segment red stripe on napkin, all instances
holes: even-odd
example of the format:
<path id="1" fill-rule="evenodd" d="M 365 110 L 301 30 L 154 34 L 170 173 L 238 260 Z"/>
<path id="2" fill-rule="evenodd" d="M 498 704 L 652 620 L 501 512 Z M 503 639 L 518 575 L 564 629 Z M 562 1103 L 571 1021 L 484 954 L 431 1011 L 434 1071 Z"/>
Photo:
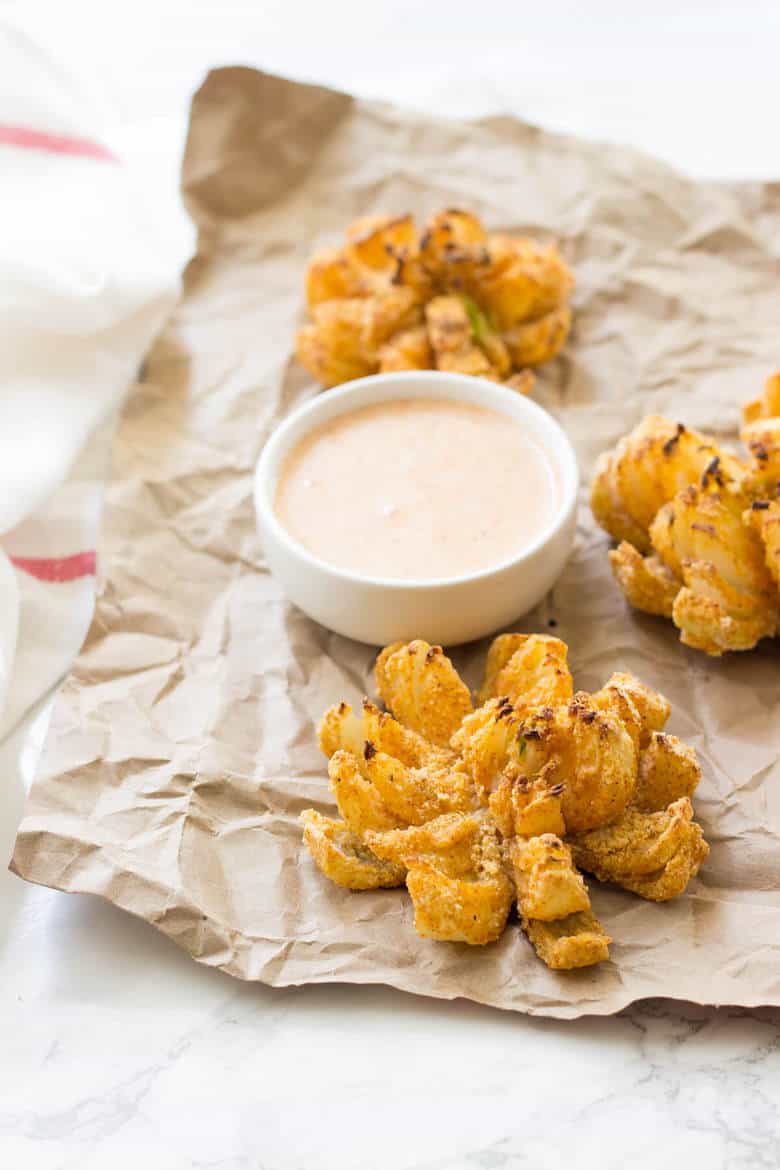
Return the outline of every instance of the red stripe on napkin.
<path id="1" fill-rule="evenodd" d="M 61 583 L 70 582 L 96 573 L 96 553 L 94 549 L 59 558 L 42 558 L 10 555 L 9 559 L 15 567 L 42 581 L 53 583 Z"/>
<path id="2" fill-rule="evenodd" d="M 102 144 L 91 140 L 73 136 L 45 132 L 28 127 L 4 124 L 0 123 L 0 145 L 6 145 L 58 154 L 91 158 L 116 163 L 120 162 L 119 158 Z"/>

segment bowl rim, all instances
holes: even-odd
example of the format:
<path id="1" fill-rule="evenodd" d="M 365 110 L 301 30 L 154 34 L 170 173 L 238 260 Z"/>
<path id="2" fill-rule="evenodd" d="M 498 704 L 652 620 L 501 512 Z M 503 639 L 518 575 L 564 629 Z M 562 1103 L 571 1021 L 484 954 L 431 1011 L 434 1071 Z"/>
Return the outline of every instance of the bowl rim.
<path id="1" fill-rule="evenodd" d="M 352 583 L 392 591 L 427 591 L 485 581 L 521 566 L 557 537 L 576 510 L 579 491 L 579 466 L 571 440 L 557 419 L 540 405 L 511 388 L 481 377 L 430 370 L 413 370 L 366 376 L 318 393 L 287 414 L 269 435 L 257 461 L 254 478 L 254 499 L 256 516 L 261 528 L 270 530 L 274 538 L 303 563 L 344 583 Z M 273 495 L 282 461 L 289 450 L 319 424 L 321 413 L 341 404 L 345 407 L 330 416 L 335 417 L 349 410 L 393 400 L 393 393 L 383 393 L 395 387 L 412 387 L 417 382 L 420 387 L 419 393 L 404 393 L 403 398 L 428 398 L 425 387 L 440 387 L 435 397 L 445 400 L 450 396 L 440 391 L 449 386 L 453 391 L 451 401 L 462 402 L 471 400 L 458 392 L 479 389 L 493 399 L 498 413 L 511 413 L 501 410 L 501 404 L 513 402 L 519 413 L 534 419 L 555 438 L 555 450 L 550 452 L 562 474 L 561 500 L 549 527 L 519 554 L 489 567 L 454 577 L 428 578 L 387 578 L 356 573 L 320 559 L 293 537 L 276 516 Z M 290 432 L 297 429 L 302 421 L 309 424 L 290 441 Z M 491 402 L 480 403 L 491 409 Z M 384 391 L 374 396 L 372 391 Z"/>

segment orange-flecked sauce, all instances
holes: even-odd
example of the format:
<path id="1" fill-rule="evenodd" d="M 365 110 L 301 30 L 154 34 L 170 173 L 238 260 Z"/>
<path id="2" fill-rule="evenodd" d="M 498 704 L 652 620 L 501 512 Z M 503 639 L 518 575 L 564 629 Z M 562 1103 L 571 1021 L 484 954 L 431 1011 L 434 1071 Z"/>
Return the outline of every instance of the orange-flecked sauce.
<path id="1" fill-rule="evenodd" d="M 398 400 L 360 408 L 326 422 L 303 437 L 282 463 L 275 499 L 277 519 L 292 537 L 318 558 L 334 566 L 364 576 L 404 580 L 454 578 L 494 567 L 522 553 L 549 527 L 559 507 L 561 492 L 558 471 L 548 453 L 513 419 L 487 408 L 454 401 Z"/>

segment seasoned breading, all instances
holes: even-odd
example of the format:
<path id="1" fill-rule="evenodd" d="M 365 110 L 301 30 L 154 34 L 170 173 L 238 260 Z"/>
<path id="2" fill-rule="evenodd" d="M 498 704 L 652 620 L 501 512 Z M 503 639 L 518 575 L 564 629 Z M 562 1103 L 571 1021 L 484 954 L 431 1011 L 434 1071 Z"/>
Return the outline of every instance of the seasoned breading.
<path id="1" fill-rule="evenodd" d="M 369 829 L 384 830 L 395 828 L 404 824 L 403 820 L 390 811 L 373 782 L 362 775 L 357 758 L 349 752 L 338 751 L 329 759 L 328 770 L 331 789 L 335 797 L 339 812 L 350 830 L 360 837 Z"/>
<path id="2" fill-rule="evenodd" d="M 442 295 L 432 299 L 425 305 L 425 318 L 436 369 L 496 379 L 499 374 L 484 350 L 474 339 L 471 321 L 462 295 Z"/>
<path id="3" fill-rule="evenodd" d="M 527 776 L 522 773 L 518 764 L 508 766 L 493 789 L 488 799 L 488 806 L 499 830 L 505 839 L 517 836 L 531 837 L 543 834 L 565 835 L 566 827 L 561 807 L 564 784 L 557 781 L 555 776 L 556 764 L 550 761 L 536 776 Z"/>
<path id="4" fill-rule="evenodd" d="M 484 681 L 478 695 L 478 701 L 483 704 L 492 698 L 508 697 L 517 713 L 523 713 L 535 707 L 567 702 L 573 695 L 573 684 L 567 661 L 567 646 L 559 639 L 544 635 L 524 635 L 510 634 L 496 637 L 489 648 Z"/>
<path id="5" fill-rule="evenodd" d="M 653 733 L 662 729 L 668 720 L 671 709 L 670 703 L 663 695 L 644 684 L 630 672 L 614 672 L 600 690 L 591 695 L 591 702 L 599 709 L 610 712 L 620 719 L 631 735 L 637 749 L 647 745 Z"/>
<path id="6" fill-rule="evenodd" d="M 410 856 L 406 883 L 415 911 L 415 928 L 421 936 L 444 941 L 459 941 L 474 945 L 482 945 L 496 940 L 503 932 L 512 904 L 514 893 L 512 883 L 506 873 L 496 833 L 489 825 L 482 823 L 471 849 L 471 871 L 464 874 L 452 876 L 441 863 Z"/>
<path id="7" fill-rule="evenodd" d="M 404 866 L 382 860 L 371 853 L 360 836 L 351 832 L 343 822 L 323 816 L 315 810 L 309 809 L 301 814 L 304 841 L 312 857 L 324 875 L 340 886 L 353 890 L 361 890 L 396 887 L 404 884 L 406 872 Z"/>
<path id="8" fill-rule="evenodd" d="M 404 823 L 411 825 L 421 824 L 445 813 L 470 811 L 478 804 L 474 785 L 468 773 L 458 761 L 453 767 L 430 763 L 419 768 L 408 769 L 397 759 L 375 750 L 371 741 L 366 741 L 358 766 L 362 774 L 373 786 L 387 809 Z"/>
<path id="9" fill-rule="evenodd" d="M 472 710 L 470 695 L 444 651 L 419 640 L 387 647 L 376 661 L 376 685 L 399 719 L 365 701 L 359 715 L 343 702 L 326 713 L 318 731 L 341 820 L 332 820 L 311 809 L 302 815 L 305 844 L 323 873 L 342 886 L 360 890 L 405 883 L 414 906 L 416 931 L 427 938 L 481 945 L 499 938 L 515 900 L 523 926 L 541 959 L 556 970 L 584 966 L 607 959 L 609 938 L 590 910 L 589 893 L 577 866 L 655 901 L 681 894 L 708 852 L 699 826 L 694 823 L 689 799 L 701 774 L 694 750 L 661 731 L 669 715 L 669 701 L 627 672 L 617 672 L 594 694 L 572 693 L 564 643 L 541 635 L 502 635 L 490 647 L 480 708 Z"/>
<path id="10" fill-rule="evenodd" d="M 684 644 L 716 657 L 728 651 L 746 651 L 754 648 L 761 639 L 776 633 L 776 621 L 774 612 L 742 617 L 734 616 L 722 602 L 723 584 L 715 576 L 711 567 L 705 563 L 697 563 L 686 568 L 684 575 L 686 583 L 676 597 L 672 615 L 675 626 L 681 631 L 680 639 Z"/>
<path id="11" fill-rule="evenodd" d="M 780 586 L 780 497 L 772 500 L 755 500 L 743 514 L 743 522 L 751 527 L 763 544 L 765 563 L 776 586 Z"/>
<path id="12" fill-rule="evenodd" d="M 427 329 L 424 324 L 394 334 L 379 348 L 379 372 L 383 373 L 402 370 L 429 369 L 433 366 L 433 356 L 429 341 Z"/>
<path id="13" fill-rule="evenodd" d="M 526 919 L 522 919 L 522 926 L 537 954 L 548 967 L 554 970 L 569 970 L 593 965 L 609 959 L 609 945 L 612 940 L 591 911 L 581 911 L 568 917 L 548 922 Z"/>
<path id="14" fill-rule="evenodd" d="M 375 216 L 357 221 L 348 227 L 343 248 L 317 251 L 306 273 L 306 299 L 313 320 L 297 333 L 297 357 L 324 386 L 383 370 L 435 368 L 501 380 L 527 394 L 533 380 L 528 368 L 552 359 L 566 341 L 572 320 L 568 300 L 574 279 L 555 247 L 487 232 L 477 217 L 462 210 L 448 209 L 435 214 L 420 234 L 411 216 Z"/>
<path id="15" fill-rule="evenodd" d="M 343 299 L 323 302 L 315 306 L 312 312 L 313 324 L 302 327 L 297 334 L 297 352 L 300 360 L 323 386 L 329 387 L 374 373 L 375 367 L 373 357 L 368 355 L 363 346 L 365 319 L 364 300 Z"/>
<path id="16" fill-rule="evenodd" d="M 310 309 L 323 302 L 364 297 L 368 296 L 372 287 L 370 280 L 357 268 L 343 252 L 337 249 L 325 249 L 316 253 L 310 262 L 306 276 L 306 299 Z"/>
<path id="17" fill-rule="evenodd" d="M 598 524 L 608 532 L 613 539 L 645 553 L 650 549 L 649 537 L 645 528 L 631 517 L 625 509 L 619 495 L 613 472 L 620 448 L 619 444 L 615 453 L 606 452 L 599 456 L 596 462 L 595 473 L 591 487 L 590 504 L 593 515 Z"/>
<path id="18" fill-rule="evenodd" d="M 591 495 L 591 505 L 596 520 L 618 541 L 627 540 L 642 552 L 650 552 L 649 528 L 660 508 L 679 491 L 699 479 L 716 458 L 723 475 L 744 471 L 737 461 L 723 452 L 714 442 L 680 424 L 673 423 L 660 416 L 648 416 L 631 433 L 620 440 L 613 452 L 603 455 L 598 462 Z"/>
<path id="19" fill-rule="evenodd" d="M 636 780 L 637 754 L 633 740 L 621 720 L 595 706 L 588 695 L 578 692 L 568 705 L 538 710 L 521 723 L 517 736 L 517 757 L 529 776 L 536 774 L 547 764 L 551 765 L 551 780 L 563 785 L 561 808 L 568 832 L 578 832 L 613 821 L 620 816 L 631 800 Z"/>
<path id="20" fill-rule="evenodd" d="M 529 321 L 538 321 L 566 303 L 573 286 L 573 277 L 554 245 L 544 245 L 528 238 L 516 238 L 502 234 L 493 234 L 486 239 L 486 262 L 471 267 L 466 276 L 467 288 L 500 330 L 505 331 Z"/>
<path id="21" fill-rule="evenodd" d="M 658 554 L 683 581 L 684 585 L 675 598 L 672 615 L 685 643 L 715 655 L 728 650 L 751 649 L 760 638 L 775 634 L 778 617 L 778 600 L 776 588 L 766 564 L 764 547 L 759 536 L 742 518 L 747 500 L 742 491 L 729 485 L 720 487 L 713 483 L 701 487 L 691 485 L 680 492 L 660 510 L 651 527 L 651 539 Z"/>
<path id="22" fill-rule="evenodd" d="M 439 747 L 446 747 L 466 716 L 473 711 L 470 693 L 440 646 L 433 646 L 421 640 L 415 640 L 406 644 L 398 643 L 387 647 L 378 657 L 375 668 L 377 690 L 386 705 L 401 722 Z"/>
<path id="23" fill-rule="evenodd" d="M 753 497 L 764 498 L 776 496 L 780 475 L 780 417 L 757 421 L 745 427 L 741 431 L 743 441 L 750 452 L 751 462 L 744 483 L 747 493 Z"/>
<path id="24" fill-rule="evenodd" d="M 466 717 L 451 741 L 451 747 L 462 755 L 463 760 L 483 798 L 487 799 L 494 785 L 509 763 L 516 759 L 518 754 L 517 736 L 521 720 L 508 699 L 491 699 L 472 714 Z"/>
<path id="25" fill-rule="evenodd" d="M 386 272 L 394 272 L 394 257 L 416 246 L 416 230 L 413 217 L 409 214 L 400 217 L 380 216 L 368 217 L 354 221 L 346 230 L 346 255 L 355 266 Z"/>
<path id="26" fill-rule="evenodd" d="M 647 745 L 640 751 L 637 780 L 633 801 L 633 806 L 643 813 L 661 811 L 680 798 L 692 796 L 701 778 L 701 769 L 694 749 L 681 741 L 676 736 L 654 730 Z"/>
<path id="27" fill-rule="evenodd" d="M 645 557 L 628 540 L 622 540 L 617 549 L 610 550 L 609 557 L 614 576 L 631 606 L 648 613 L 671 618 L 675 599 L 683 582 L 654 554 Z"/>
<path id="28" fill-rule="evenodd" d="M 615 579 L 633 607 L 670 618 L 679 629 L 681 642 L 714 656 L 753 648 L 762 638 L 774 636 L 780 628 L 780 420 L 774 413 L 780 406 L 780 373 L 768 380 L 763 396 L 745 407 L 742 435 L 753 460 L 747 465 L 701 435 L 656 416 L 648 417 L 611 452 L 600 456 L 590 501 L 596 520 L 621 544 L 609 554 Z"/>
<path id="29" fill-rule="evenodd" d="M 742 492 L 728 488 L 689 486 L 676 494 L 659 512 L 650 527 L 650 535 L 655 551 L 678 578 L 684 578 L 684 570 L 692 563 L 703 562 L 712 566 L 728 595 L 728 605 L 738 606 L 737 616 L 750 616 L 757 607 L 772 601 L 773 585 L 765 563 L 760 538 L 741 520 L 747 503 Z"/>
<path id="30" fill-rule="evenodd" d="M 368 832 L 365 836 L 366 844 L 378 858 L 406 867 L 418 861 L 430 862 L 450 877 L 474 876 L 476 866 L 475 849 L 479 841 L 483 823 L 478 815 L 444 814 L 422 825 L 385 832 Z"/>
<path id="31" fill-rule="evenodd" d="M 487 236 L 481 221 L 474 215 L 461 209 L 445 209 L 435 213 L 428 222 L 419 242 L 420 252 L 427 266 L 441 278 L 445 279 L 451 266 L 462 272 L 465 264 L 486 264 L 485 251 Z"/>
<path id="32" fill-rule="evenodd" d="M 329 757 L 339 750 L 345 750 L 359 757 L 363 756 L 366 742 L 370 742 L 375 750 L 397 759 L 408 767 L 445 767 L 454 760 L 454 753 L 445 749 L 437 749 L 420 735 L 401 724 L 386 712 L 382 712 L 368 699 L 363 701 L 360 715 L 355 714 L 349 705 L 343 702 L 327 710 L 318 728 L 318 740 L 323 753 Z"/>
<path id="33" fill-rule="evenodd" d="M 510 841 L 508 848 L 517 897 L 518 912 L 525 918 L 546 921 L 560 919 L 577 912 L 590 909 L 590 901 L 586 885 L 574 866 L 570 848 L 552 833 L 529 838 L 517 837 Z"/>
<path id="34" fill-rule="evenodd" d="M 427 862 L 415 862 L 408 871 L 406 883 L 415 911 L 415 930 L 423 937 L 441 941 L 463 942 L 472 945 L 485 945 L 498 939 L 503 932 L 511 908 L 513 895 L 511 883 L 501 869 L 497 868 L 494 875 L 469 879 L 451 878 Z"/>
<path id="35" fill-rule="evenodd" d="M 572 313 L 568 304 L 555 309 L 538 319 L 513 325 L 503 333 L 503 339 L 513 364 L 518 367 L 534 367 L 550 360 L 561 350 L 567 339 L 571 328 Z"/>
<path id="36" fill-rule="evenodd" d="M 600 880 L 613 882 L 649 900 L 664 901 L 681 894 L 708 854 L 709 848 L 704 840 L 700 826 L 693 822 L 693 811 L 690 799 L 684 796 L 657 813 L 644 813 L 631 808 L 615 823 L 572 836 L 569 841 L 576 864 Z"/>

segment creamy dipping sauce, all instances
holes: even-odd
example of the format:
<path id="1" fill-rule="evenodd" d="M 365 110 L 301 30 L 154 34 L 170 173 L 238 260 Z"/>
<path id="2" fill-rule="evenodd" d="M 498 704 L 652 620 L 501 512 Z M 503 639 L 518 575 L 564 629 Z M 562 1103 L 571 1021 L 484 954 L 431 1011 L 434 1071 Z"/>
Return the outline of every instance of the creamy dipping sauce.
<path id="1" fill-rule="evenodd" d="M 549 527 L 559 509 L 561 494 L 560 473 L 548 453 L 514 420 L 491 409 L 455 401 L 395 400 L 353 410 L 315 428 L 294 447 L 283 462 L 275 496 L 275 513 L 286 531 L 316 557 L 336 567 L 369 577 L 428 580 L 457 577 L 496 566 L 522 553 Z"/>

